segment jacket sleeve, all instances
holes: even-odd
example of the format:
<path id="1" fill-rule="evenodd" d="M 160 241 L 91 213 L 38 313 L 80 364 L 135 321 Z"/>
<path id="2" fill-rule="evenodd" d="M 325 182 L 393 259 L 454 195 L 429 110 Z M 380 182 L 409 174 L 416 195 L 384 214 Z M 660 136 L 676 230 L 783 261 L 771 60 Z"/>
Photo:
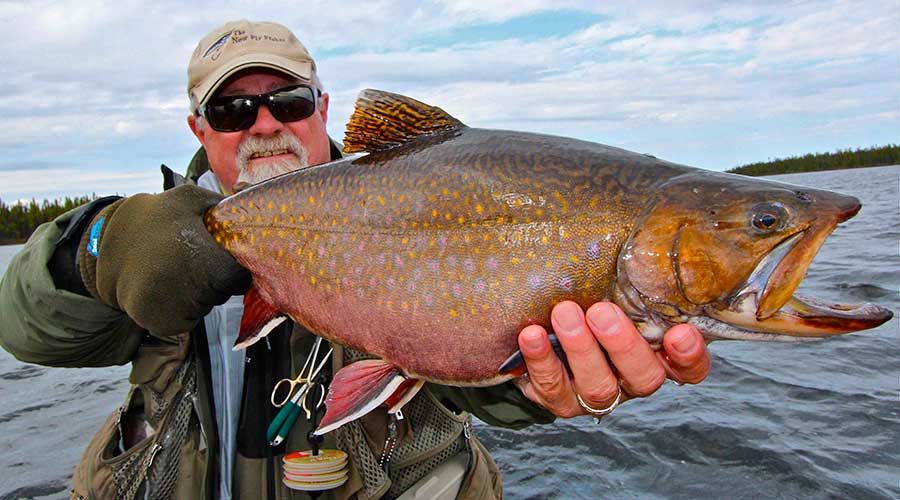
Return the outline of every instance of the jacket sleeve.
<path id="1" fill-rule="evenodd" d="M 57 286 L 62 280 L 50 273 L 51 261 L 72 219 L 80 211 L 76 209 L 38 227 L 19 253 L 11 261 L 0 284 L 0 345 L 21 361 L 51 366 L 80 367 L 110 366 L 129 362 L 146 332 L 138 326 L 122 312 L 107 306 L 92 298 Z"/>
<path id="2" fill-rule="evenodd" d="M 429 384 L 429 388 L 437 398 L 449 407 L 468 411 L 481 420 L 491 425 L 515 429 L 520 429 L 533 424 L 545 424 L 553 422 L 556 417 L 548 411 L 525 397 L 517 387 L 511 382 L 488 387 L 474 387 L 464 388 Z"/>

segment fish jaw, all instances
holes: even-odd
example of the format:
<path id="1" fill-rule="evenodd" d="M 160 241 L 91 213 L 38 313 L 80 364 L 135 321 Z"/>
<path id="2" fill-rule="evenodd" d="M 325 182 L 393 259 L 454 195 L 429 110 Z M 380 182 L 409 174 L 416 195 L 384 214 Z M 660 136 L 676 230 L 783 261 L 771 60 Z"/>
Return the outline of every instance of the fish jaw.
<path id="1" fill-rule="evenodd" d="M 677 182 L 664 187 L 676 192 L 674 197 L 660 200 L 649 210 L 627 243 L 620 257 L 616 301 L 635 321 L 639 331 L 655 346 L 659 346 L 666 330 L 676 323 L 694 323 L 708 341 L 727 339 L 793 341 L 833 336 L 876 327 L 893 318 L 891 311 L 873 304 L 852 305 L 830 304 L 795 294 L 815 255 L 838 224 L 852 218 L 860 209 L 859 200 L 849 196 L 768 182 L 721 176 L 713 176 L 713 185 L 680 190 Z M 784 218 L 769 231 L 761 231 L 752 224 L 760 213 Z M 733 181 L 736 187 L 726 187 L 723 181 Z M 691 194 L 697 195 L 698 200 L 691 202 Z M 750 182 L 760 183 L 756 189 Z"/>

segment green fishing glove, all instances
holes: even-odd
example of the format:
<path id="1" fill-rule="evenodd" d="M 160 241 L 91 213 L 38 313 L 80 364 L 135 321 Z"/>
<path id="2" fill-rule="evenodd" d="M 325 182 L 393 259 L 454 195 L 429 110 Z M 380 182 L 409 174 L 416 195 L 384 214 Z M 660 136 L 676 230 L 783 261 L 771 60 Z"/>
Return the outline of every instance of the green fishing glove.
<path id="1" fill-rule="evenodd" d="M 222 197 L 216 193 L 194 186 L 181 186 L 159 194 L 138 194 L 118 201 L 105 208 L 95 216 L 82 237 L 78 253 L 80 273 L 86 288 L 93 296 L 108 305 L 123 311 L 139 325 L 156 335 L 163 336 L 188 331 L 216 305 L 223 303 L 231 296 L 244 293 L 251 283 L 250 274 L 237 263 L 235 259 L 217 244 L 204 225 L 203 216 L 207 208 L 217 203 Z"/>

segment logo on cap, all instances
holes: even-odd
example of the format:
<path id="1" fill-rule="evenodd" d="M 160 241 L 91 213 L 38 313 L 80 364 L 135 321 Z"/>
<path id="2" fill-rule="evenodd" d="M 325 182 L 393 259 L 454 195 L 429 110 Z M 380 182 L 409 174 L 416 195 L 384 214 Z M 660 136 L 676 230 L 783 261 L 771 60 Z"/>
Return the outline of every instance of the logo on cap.
<path id="1" fill-rule="evenodd" d="M 205 58 L 216 51 L 226 44 L 233 33 L 233 31 L 229 31 L 218 40 L 209 47 L 202 57 Z M 212 58 L 215 59 L 216 57 Z"/>

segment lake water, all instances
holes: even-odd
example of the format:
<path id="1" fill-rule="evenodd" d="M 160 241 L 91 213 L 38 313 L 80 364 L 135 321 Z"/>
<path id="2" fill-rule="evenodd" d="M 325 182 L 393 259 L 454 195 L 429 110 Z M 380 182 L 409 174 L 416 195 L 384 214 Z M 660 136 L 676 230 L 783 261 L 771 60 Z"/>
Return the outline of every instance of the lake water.
<path id="1" fill-rule="evenodd" d="M 627 402 L 599 425 L 586 417 L 513 431 L 478 425 L 477 430 L 501 466 L 507 498 L 736 498 L 900 498 L 900 320 L 895 319 L 875 330 L 814 343 L 786 344 L 723 342 L 712 344 L 713 367 L 708 380 L 696 386 L 666 385 L 650 398 Z M 22 364 L 0 349 L 0 500 L 27 498 L 67 498 L 68 478 L 87 441 L 108 413 L 119 405 L 127 390 L 127 367 L 100 369 L 55 369 Z M 873 302 L 900 313 L 900 166 L 776 176 L 778 180 L 853 194 L 864 202 L 860 215 L 836 230 L 819 253 L 800 289 L 810 295 L 837 302 Z M 4 268 L 18 247 L 0 247 L 0 273 Z"/>

